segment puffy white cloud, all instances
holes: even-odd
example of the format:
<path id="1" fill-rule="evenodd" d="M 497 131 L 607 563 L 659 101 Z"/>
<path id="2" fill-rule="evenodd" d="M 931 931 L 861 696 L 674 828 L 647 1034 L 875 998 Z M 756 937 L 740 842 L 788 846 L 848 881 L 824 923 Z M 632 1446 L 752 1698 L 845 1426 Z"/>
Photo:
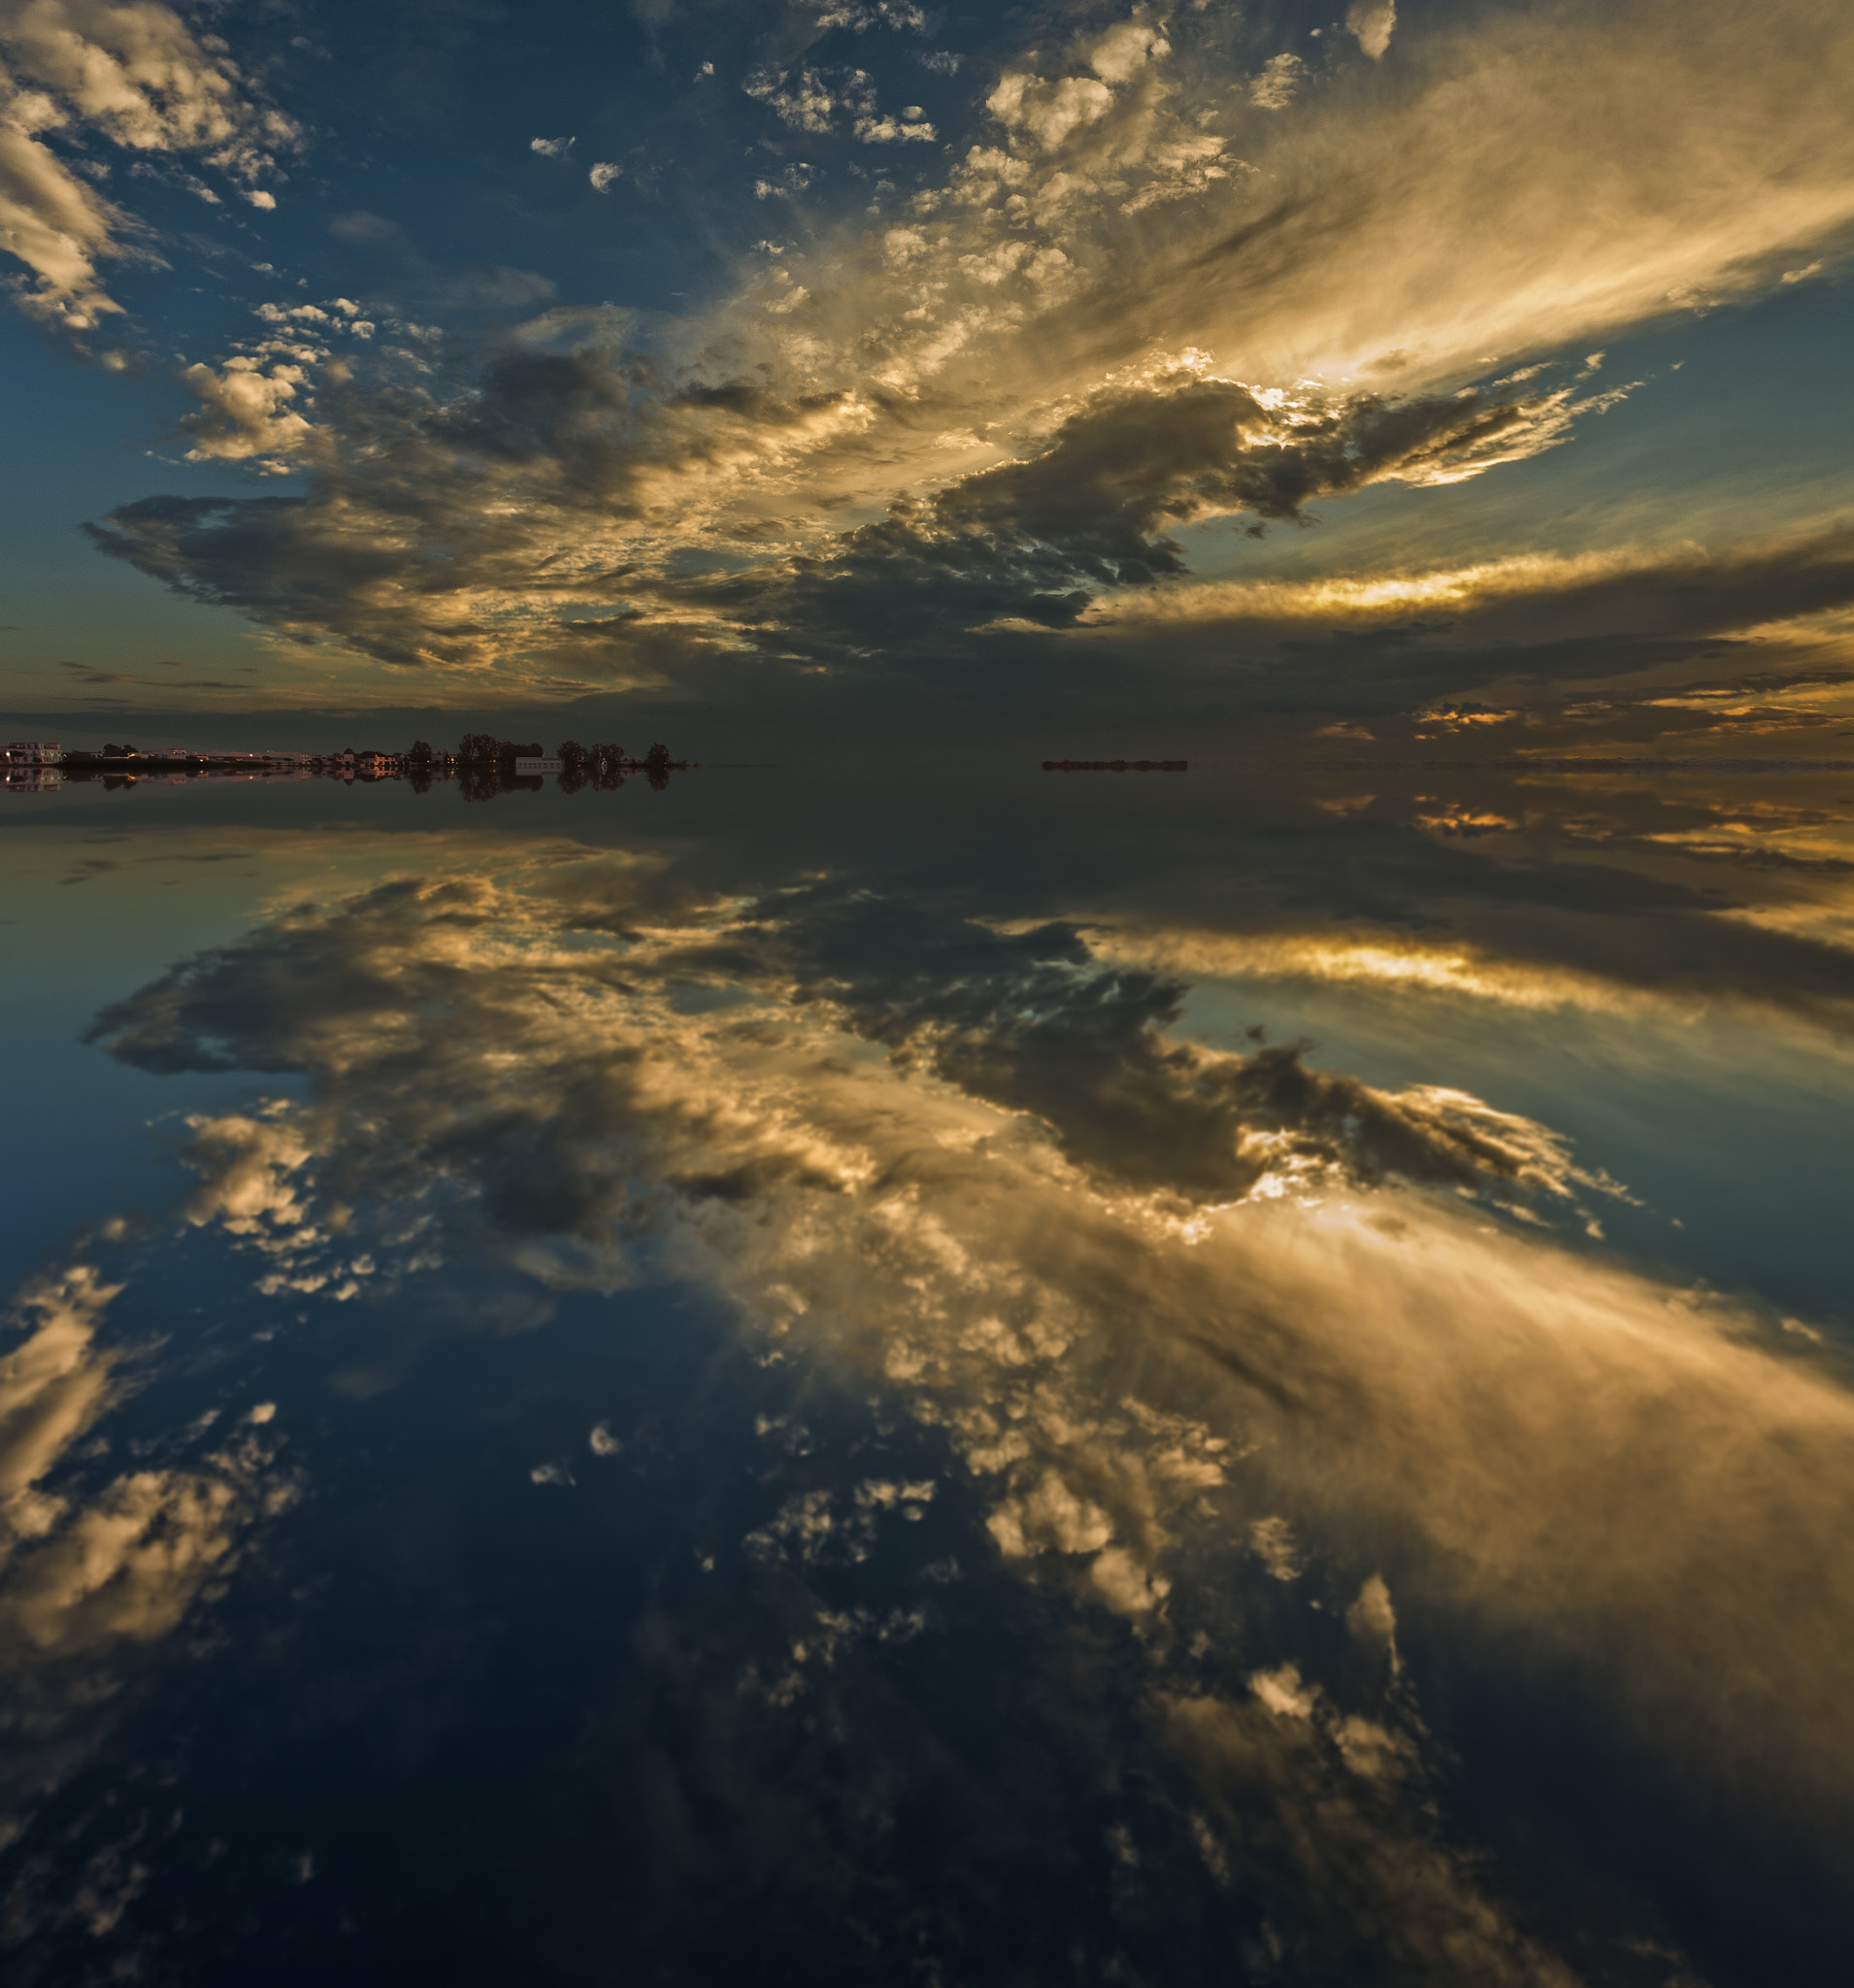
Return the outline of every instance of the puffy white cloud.
<path id="1" fill-rule="evenodd" d="M 816 70 L 805 68 L 793 79 L 785 72 L 761 72 L 747 79 L 743 87 L 750 95 L 767 104 L 789 127 L 815 134 L 830 132 L 840 115 L 848 117 L 853 134 L 864 143 L 927 142 L 938 136 L 932 124 L 924 120 L 919 107 L 910 107 L 899 116 L 878 113 L 874 83 L 862 70 Z"/>
<path id="2" fill-rule="evenodd" d="M 847 101 L 816 70 L 800 70 L 795 81 L 788 82 L 786 73 L 759 73 L 748 78 L 743 86 L 746 93 L 767 104 L 782 121 L 793 128 L 816 134 L 831 130 L 833 115 Z M 850 83 L 868 83 L 862 72 L 850 72 Z"/>
<path id="3" fill-rule="evenodd" d="M 1388 48 L 1397 19 L 1395 0 L 1352 0 L 1345 17 L 1345 28 L 1354 36 L 1363 51 L 1374 60 L 1381 60 Z"/>
<path id="4" fill-rule="evenodd" d="M 1087 64 L 1097 75 L 1113 85 L 1129 82 L 1149 62 L 1156 61 L 1169 54 L 1172 49 L 1160 30 L 1146 21 L 1133 19 L 1117 24 L 1103 34 L 1086 55 Z"/>
<path id="5" fill-rule="evenodd" d="M 29 315 L 76 335 L 91 332 L 121 308 L 107 293 L 97 274 L 96 262 L 116 251 L 116 234 L 123 218 L 41 143 L 21 113 L 18 95 L 0 101 L 0 246 L 31 272 L 30 287 L 16 283 L 15 294 Z M 0 99 L 5 99 L 5 80 L 0 77 Z"/>
<path id="6" fill-rule="evenodd" d="M 240 73 L 223 52 L 203 47 L 178 14 L 155 0 L 27 0 L 9 10 L 0 27 L 0 43 L 18 74 L 56 97 L 76 118 L 123 148 L 149 152 L 193 151 L 241 179 L 250 179 L 273 165 L 267 148 L 292 145 L 299 134 L 282 114 L 253 105 Z"/>
<path id="7" fill-rule="evenodd" d="M 256 356 L 235 355 L 216 370 L 201 362 L 182 368 L 178 379 L 203 405 L 199 413 L 182 417 L 181 428 L 192 440 L 188 459 L 234 461 L 268 459 L 273 463 L 299 450 L 312 436 L 311 422 L 291 405 L 309 379 L 302 365 L 278 361 L 268 364 Z M 313 316 L 327 321 L 319 310 Z"/>
<path id="8" fill-rule="evenodd" d="M 932 123 L 920 119 L 918 107 L 902 112 L 901 116 L 869 114 L 857 116 L 852 127 L 856 137 L 865 143 L 879 144 L 902 142 L 931 142 L 939 135 Z"/>
<path id="9" fill-rule="evenodd" d="M 987 109 L 1006 128 L 1027 130 L 1044 149 L 1056 149 L 1079 127 L 1097 120 L 1106 115 L 1113 103 L 1112 89 L 1098 78 L 1067 77 L 1048 82 L 1020 71 L 1005 75 L 987 99 Z"/>
<path id="10" fill-rule="evenodd" d="M 191 153 L 240 182 L 244 197 L 259 208 L 275 208 L 275 196 L 253 182 L 274 171 L 276 152 L 298 145 L 301 136 L 289 118 L 258 102 L 225 53 L 199 41 L 177 14 L 153 0 L 27 0 L 0 14 L 0 247 L 25 265 L 31 281 L 14 287 L 26 313 L 82 340 L 120 311 L 97 277 L 96 264 L 122 252 L 133 226 L 121 211 L 84 186 L 77 172 L 43 142 L 46 133 L 96 137 L 144 156 Z M 216 202 L 214 190 L 194 180 L 193 190 Z"/>
<path id="11" fill-rule="evenodd" d="M 1272 1577 L 1284 1582 L 1297 1579 L 1304 1571 L 1289 1522 L 1278 1515 L 1270 1515 L 1252 1523 L 1249 1529 L 1250 1547 L 1267 1568 Z"/>
<path id="12" fill-rule="evenodd" d="M 551 138 L 537 137 L 530 140 L 530 150 L 536 154 L 554 159 L 564 159 L 577 143 L 577 138 L 571 135 Z"/>
<path id="13" fill-rule="evenodd" d="M 595 162 L 590 168 L 588 176 L 591 184 L 596 191 L 605 192 L 622 176 L 623 166 L 613 162 Z"/>
<path id="14" fill-rule="evenodd" d="M 1382 1647 L 1395 1659 L 1396 1617 L 1388 1586 L 1380 1574 L 1372 1574 L 1362 1585 L 1356 1600 L 1347 1610 L 1346 1621 L 1352 1635 L 1365 1644 Z"/>
<path id="15" fill-rule="evenodd" d="M 910 0 L 834 0 L 815 17 L 818 29 L 843 28 L 860 34 L 879 25 L 899 31 L 925 32 L 927 17 Z"/>
<path id="16" fill-rule="evenodd" d="M 1308 73 L 1305 61 L 1291 52 L 1283 52 L 1270 59 L 1250 82 L 1247 92 L 1248 101 L 1260 109 L 1272 111 L 1283 109 L 1294 100 L 1306 81 Z"/>
<path id="17" fill-rule="evenodd" d="M 1272 1672 L 1258 1672 L 1251 1676 L 1250 1685 L 1257 1697 L 1275 1716 L 1307 1720 L 1312 1718 L 1317 1700 L 1317 1690 L 1305 1686 L 1298 1666 L 1286 1664 Z"/>

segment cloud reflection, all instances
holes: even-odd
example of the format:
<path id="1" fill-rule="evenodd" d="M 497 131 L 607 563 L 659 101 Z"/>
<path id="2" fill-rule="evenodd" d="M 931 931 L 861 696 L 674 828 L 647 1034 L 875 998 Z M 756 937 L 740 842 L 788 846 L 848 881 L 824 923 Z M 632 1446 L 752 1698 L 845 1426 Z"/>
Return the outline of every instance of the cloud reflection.
<path id="1" fill-rule="evenodd" d="M 120 1290 L 82 1263 L 29 1284 L 14 1301 L 10 1323 L 21 1337 L 0 1363 L 0 1648 L 9 1677 L 3 1715 L 8 1740 L 6 1768 L 0 1774 L 0 1848 L 23 1832 L 35 1805 L 101 1742 L 115 1699 L 135 1668 L 134 1650 L 170 1636 L 208 1591 L 233 1569 L 254 1524 L 286 1508 L 296 1489 L 288 1473 L 278 1469 L 271 1412 L 257 1412 L 204 1446 L 218 1415 L 211 1412 L 171 1446 L 192 1450 L 187 1462 L 113 1471 L 108 1441 L 81 1447 L 82 1440 L 134 1386 L 137 1362 L 130 1349 L 100 1336 L 104 1313 Z"/>
<path id="2" fill-rule="evenodd" d="M 1827 780 L 1448 779 L 1421 773 L 1384 790 L 1334 776 L 1287 789 L 1177 782 L 1167 799 L 1044 783 L 886 815 L 821 792 L 762 822 L 751 847 L 680 817 L 634 816 L 622 857 L 497 817 L 489 838 L 292 842 L 278 894 L 243 939 L 187 957 L 97 1017 L 95 1039 L 137 1069 L 180 1078 L 193 1191 L 135 1263 L 187 1289 L 210 1264 L 246 1295 L 177 1342 L 215 1373 L 248 1374 L 250 1326 L 298 1377 L 272 1420 L 171 1429 L 172 1452 L 92 1453 L 172 1359 L 123 1327 L 35 1340 L 14 1373 L 26 1495 L 57 1509 L 0 1577 L 0 1615 L 37 1667 L 44 1732 L 16 1812 L 66 1813 L 117 1707 L 175 1690 L 179 1652 L 255 1634 L 236 1611 L 401 1539 L 325 1417 L 376 1457 L 453 1420 L 504 1488 L 456 1502 L 458 1572 L 418 1590 L 363 1690 L 470 1707 L 448 1630 L 428 1647 L 432 1592 L 492 1640 L 558 1592 L 602 1607 L 550 1555 L 593 1550 L 646 1585 L 620 1620 L 545 1645 L 605 1653 L 581 1694 L 648 1841 L 632 1859 L 666 1929 L 683 1878 L 720 1897 L 770 1828 L 795 1924 L 821 1925 L 884 1861 L 944 1801 L 1009 1839 L 1045 1800 L 1103 1904 L 1090 1953 L 1289 1955 L 1305 1980 L 1354 1979 L 1392 1944 L 1417 1979 L 1632 1983 L 1625 1939 L 1675 1950 L 1699 1922 L 1604 1822 L 1482 1758 L 1531 1731 L 1612 1793 L 1619 1747 L 1688 1857 L 1777 1855 L 1827 1897 L 1854 1743 L 1837 1655 L 1854 1619 L 1836 1553 L 1854 1488 L 1853 1413 L 1830 1332 L 1626 1263 L 1588 1232 L 1646 1236 L 1650 1215 L 1593 1162 L 1596 1135 L 1654 1171 L 1655 1141 L 1619 1142 L 1586 1107 L 1522 1110 L 1528 1053 L 1485 1044 L 1581 1009 L 1606 1070 L 1678 1038 L 1684 1073 L 1726 1045 L 1759 1081 L 1777 1040 L 1826 1071 L 1845 1016 L 1845 809 Z M 522 1408 L 578 1334 L 622 1339 L 666 1281 L 716 1301 L 712 1342 L 675 1310 L 647 1330 L 689 1366 L 627 1397 L 561 1375 L 559 1415 Z M 1406 1074 L 1387 1081 L 1368 1028 L 1342 1055 L 1243 1028 L 1259 986 L 1271 1021 L 1331 1020 L 1362 984 Z M 967 1761 L 969 1690 L 1040 1706 L 1006 1763 Z M 995 1852 L 949 1846 L 942 1862 L 979 1940 Z M 1076 1810 L 1031 1758 L 1043 1747 L 1104 1794 Z M 244 1071 L 255 1091 L 202 1108 L 184 1080 Z M 454 1392 L 486 1359 L 503 1363 L 493 1413 Z M 295 1479 L 244 1445 L 289 1458 L 314 1496 L 266 1523 Z M 337 1609 L 313 1663 L 347 1674 Z M 131 1831 L 83 1838 L 135 1867 Z M 543 1747 L 521 1787 L 572 1773 Z M 79 1910 L 50 1880 L 34 1911 Z M 1522 1844 L 1487 1801 L 1524 1811 Z"/>
<path id="3" fill-rule="evenodd" d="M 1175 994 L 1162 982 L 1098 966 L 1071 927 L 1008 934 L 811 886 L 743 908 L 645 909 L 621 872 L 589 871 L 536 897 L 472 881 L 403 882 L 277 923 L 182 968 L 102 1017 L 104 1040 L 145 1068 L 295 1070 L 312 1079 L 305 1107 L 198 1125 L 203 1200 L 299 1288 L 473 1263 L 563 1288 L 613 1288 L 655 1251 L 729 1295 L 771 1357 L 849 1363 L 950 1441 L 1003 1560 L 1140 1626 L 1163 1680 L 1167 1650 L 1210 1609 L 1220 1543 L 1263 1527 L 1281 1574 L 1290 1535 L 1359 1598 L 1353 1614 L 1382 1644 L 1406 1603 L 1461 1615 L 1486 1640 L 1525 1639 L 1528 1666 L 1602 1676 L 1604 1697 L 1678 1777 L 1725 1774 L 1758 1801 L 1837 1811 L 1854 1755 L 1837 1657 L 1854 1621 L 1836 1548 L 1854 1498 L 1854 1402 L 1832 1375 L 1774 1351 L 1757 1317 L 1582 1253 L 1495 1212 L 1501 1192 L 1590 1189 L 1549 1132 L 1443 1089 L 1389 1096 L 1309 1071 L 1293 1053 L 1216 1058 L 1169 1037 Z M 1340 1770 L 1376 1781 L 1407 1744 L 1342 1706 L 1321 1728 L 1314 1673 L 1252 1690 L 1257 1704 L 1176 1711 L 1208 1755 L 1323 1730 Z M 822 1508 L 766 1536 L 778 1551 L 828 1521 Z M 569 930 L 617 944 L 562 945 Z"/>

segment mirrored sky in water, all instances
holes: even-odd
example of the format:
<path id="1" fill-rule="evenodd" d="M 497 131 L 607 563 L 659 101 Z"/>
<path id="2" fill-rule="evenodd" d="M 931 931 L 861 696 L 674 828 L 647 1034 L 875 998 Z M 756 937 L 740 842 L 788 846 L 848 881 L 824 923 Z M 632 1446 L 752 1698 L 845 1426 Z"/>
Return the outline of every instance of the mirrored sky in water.
<path id="1" fill-rule="evenodd" d="M 657 1979 L 1801 1984 L 1831 1979 L 1849 1938 L 1848 1514 L 1854 1480 L 1845 1191 L 1854 779 L 1841 776 L 1397 770 L 1051 776 L 1021 769 L 701 769 L 658 791 L 511 793 L 466 808 L 454 787 L 83 788 L 9 799 L 9 976 L 12 1334 L 0 1375 L 0 1632 L 9 1682 L 0 1860 L 10 1967 L 19 1980 Z"/>

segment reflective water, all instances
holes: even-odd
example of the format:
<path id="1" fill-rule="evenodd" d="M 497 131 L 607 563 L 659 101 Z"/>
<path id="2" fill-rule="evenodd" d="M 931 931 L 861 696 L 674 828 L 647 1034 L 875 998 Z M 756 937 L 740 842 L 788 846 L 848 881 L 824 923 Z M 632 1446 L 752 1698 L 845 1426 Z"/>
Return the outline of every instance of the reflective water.
<path id="1" fill-rule="evenodd" d="M 0 1375 L 5 1938 L 18 1981 L 772 1982 L 1813 1983 L 1837 1977 L 1850 1930 L 1854 1441 L 1844 1127 L 1854 1085 L 1854 774 L 1507 774 L 1460 768 L 1284 771 L 1198 764 L 1186 778 L 977 768 L 709 769 L 650 789 L 458 796 L 320 783 L 9 796 L 4 836 L 13 1336 Z"/>

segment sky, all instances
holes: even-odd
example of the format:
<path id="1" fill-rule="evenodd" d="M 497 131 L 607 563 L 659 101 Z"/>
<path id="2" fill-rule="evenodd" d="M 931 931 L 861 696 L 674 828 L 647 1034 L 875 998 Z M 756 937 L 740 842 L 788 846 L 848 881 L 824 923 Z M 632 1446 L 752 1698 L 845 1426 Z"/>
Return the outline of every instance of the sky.
<path id="1" fill-rule="evenodd" d="M 1053 6 L 961 12 L 878 0 L 783 5 L 160 5 L 151 0 L 0 3 L 0 243 L 8 278 L 3 704 L 83 742 L 135 713 L 153 744 L 206 722 L 314 731 L 321 713 L 531 714 L 536 725 L 647 708 L 722 746 L 772 730 L 860 739 L 1036 736 L 1056 751 L 1241 739 L 1321 752 L 1420 745 L 1477 750 L 1846 754 L 1854 528 L 1845 479 L 1854 25 L 1833 0 L 1606 5 Z"/>

